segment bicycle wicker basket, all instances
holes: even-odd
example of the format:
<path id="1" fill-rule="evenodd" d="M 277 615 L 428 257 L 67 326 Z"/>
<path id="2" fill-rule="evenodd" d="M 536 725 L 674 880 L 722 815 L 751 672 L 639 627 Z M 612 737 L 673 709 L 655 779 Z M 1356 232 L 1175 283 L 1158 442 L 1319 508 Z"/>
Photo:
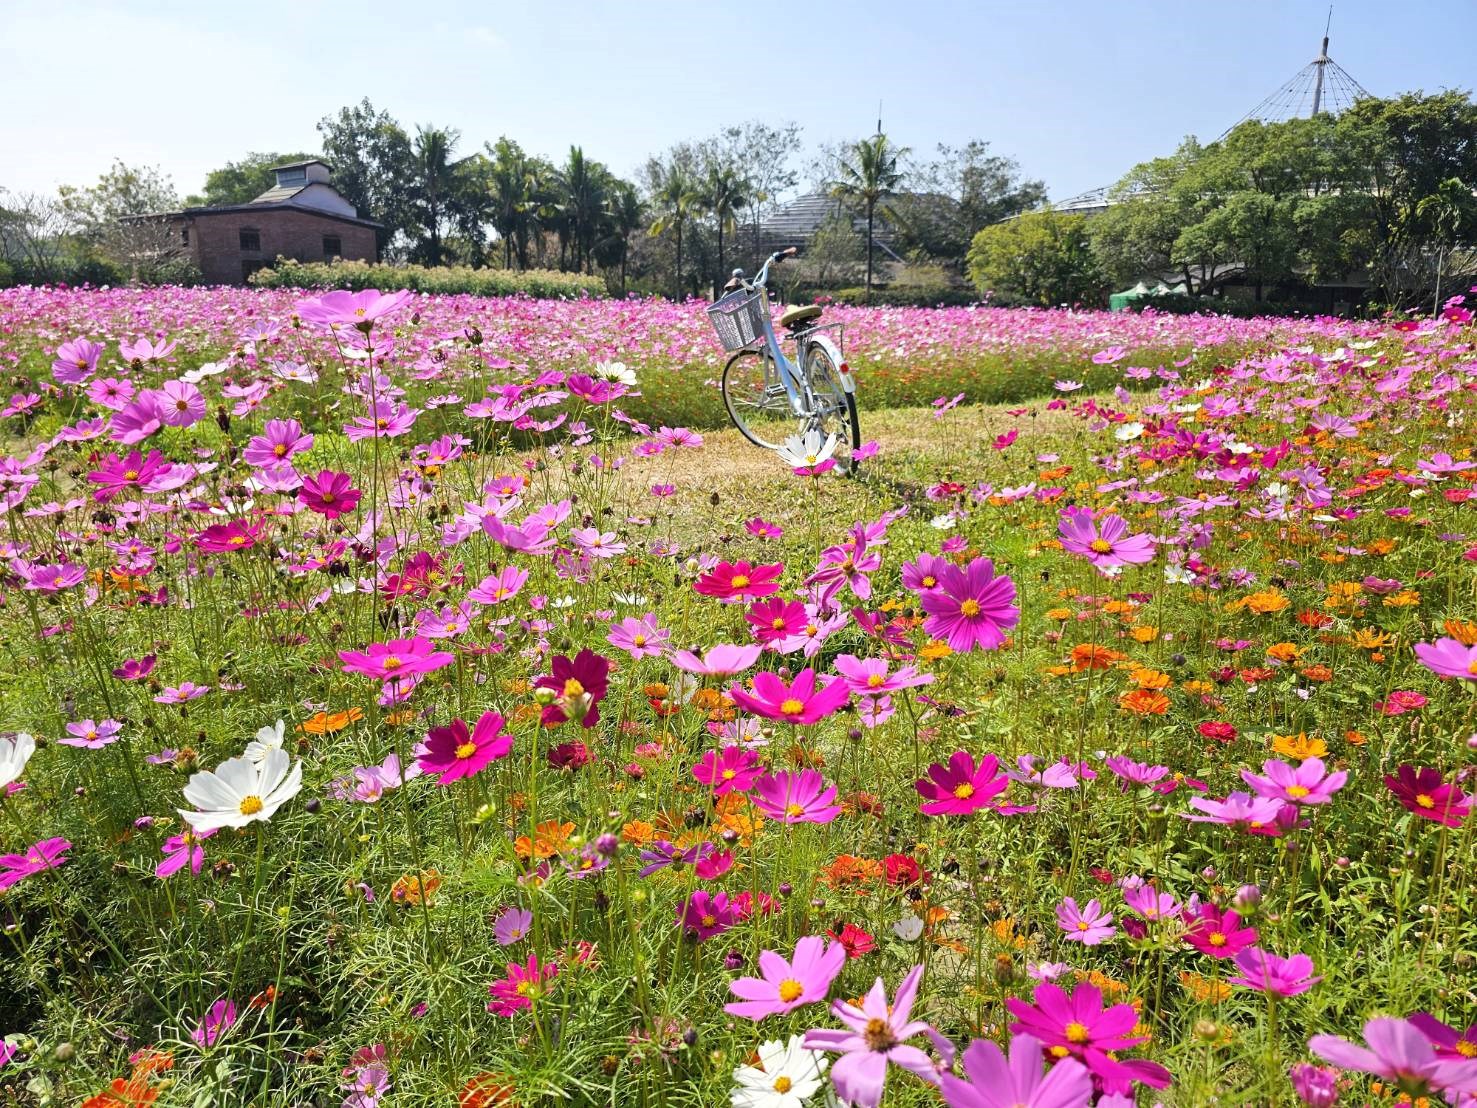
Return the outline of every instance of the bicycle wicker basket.
<path id="1" fill-rule="evenodd" d="M 768 306 L 764 290 L 752 292 L 739 289 L 725 295 L 706 309 L 708 317 L 724 349 L 731 352 L 743 349 L 761 340 L 768 317 Z"/>

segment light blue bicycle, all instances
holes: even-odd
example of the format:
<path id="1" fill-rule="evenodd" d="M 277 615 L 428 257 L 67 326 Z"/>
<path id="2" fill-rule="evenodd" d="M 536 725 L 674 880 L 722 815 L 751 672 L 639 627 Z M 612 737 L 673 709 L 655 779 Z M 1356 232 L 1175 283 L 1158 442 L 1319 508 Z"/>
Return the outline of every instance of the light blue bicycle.
<path id="1" fill-rule="evenodd" d="M 746 280 L 742 270 L 735 270 L 723 296 L 706 310 L 709 318 L 726 351 L 733 352 L 723 371 L 721 389 L 725 407 L 735 426 L 751 443 L 770 449 L 780 449 L 790 437 L 816 433 L 822 442 L 834 435 L 839 445 L 856 451 L 861 442 L 853 376 L 842 355 L 842 325 L 818 323 L 823 310 L 817 304 L 786 309 L 778 320 L 796 346 L 793 362 L 782 352 L 769 311 L 767 284 L 770 267 L 797 253 L 794 247 L 772 254 L 752 280 Z"/>

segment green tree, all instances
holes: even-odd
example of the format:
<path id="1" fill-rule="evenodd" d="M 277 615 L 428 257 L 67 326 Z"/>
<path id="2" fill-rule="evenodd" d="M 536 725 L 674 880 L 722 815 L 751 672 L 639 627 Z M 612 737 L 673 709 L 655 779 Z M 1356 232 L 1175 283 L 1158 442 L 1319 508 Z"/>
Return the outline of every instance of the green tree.
<path id="1" fill-rule="evenodd" d="M 710 159 L 705 168 L 705 175 L 701 185 L 701 202 L 716 223 L 717 239 L 717 267 L 713 283 L 713 293 L 715 300 L 726 280 L 724 241 L 726 233 L 731 234 L 737 229 L 737 212 L 749 206 L 750 185 L 733 165 L 726 165 L 715 159 Z"/>
<path id="2" fill-rule="evenodd" d="M 852 204 L 865 213 L 867 232 L 866 294 L 870 298 L 873 282 L 874 224 L 877 208 L 895 194 L 904 177 L 899 161 L 908 153 L 907 148 L 893 146 L 885 134 L 880 134 L 853 144 L 840 161 L 837 180 L 832 183 L 832 194 Z"/>
<path id="3" fill-rule="evenodd" d="M 935 160 L 911 167 L 908 174 L 910 189 L 889 201 L 889 216 L 896 229 L 899 248 L 920 259 L 961 267 L 974 235 L 982 228 L 1043 204 L 1046 198 L 1044 182 L 1022 178 L 1019 164 L 1009 158 L 989 153 L 989 144 L 975 139 L 961 148 L 939 145 Z"/>
<path id="4" fill-rule="evenodd" d="M 560 177 L 562 191 L 561 206 L 565 215 L 572 247 L 574 269 L 593 273 L 593 251 L 608 218 L 607 205 L 611 176 L 603 164 L 587 160 L 581 147 L 572 146 Z"/>
<path id="5" fill-rule="evenodd" d="M 674 299 L 681 300 L 683 296 L 682 267 L 684 230 L 700 209 L 702 202 L 699 186 L 688 166 L 681 160 L 675 158 L 666 164 L 655 164 L 652 174 L 654 185 L 650 202 L 657 216 L 650 227 L 650 235 L 656 236 L 672 231 L 675 237 L 675 254 L 673 292 Z"/>
<path id="6" fill-rule="evenodd" d="M 409 230 L 414 219 L 408 185 L 415 177 L 415 159 L 409 136 L 388 113 L 376 110 L 366 97 L 360 104 L 342 108 L 337 115 L 324 117 L 316 126 L 322 137 L 324 160 L 334 167 L 334 185 L 356 208 L 360 217 L 380 222 L 379 245 L 381 253 L 394 253 L 397 238 Z"/>
<path id="7" fill-rule="evenodd" d="M 614 255 L 611 264 L 618 264 L 620 292 L 624 296 L 627 290 L 627 269 L 629 257 L 631 236 L 646 225 L 646 212 L 636 188 L 628 182 L 616 180 L 611 203 L 607 237 L 607 252 Z"/>
<path id="8" fill-rule="evenodd" d="M 419 126 L 411 147 L 410 209 L 421 236 L 412 251 L 412 259 L 434 266 L 443 263 L 442 237 L 445 223 L 450 213 L 458 182 L 452 157 L 460 137 L 456 130 L 431 126 Z"/>
<path id="9" fill-rule="evenodd" d="M 967 258 L 969 276 L 981 293 L 1001 302 L 1049 306 L 1078 303 L 1101 304 L 1106 290 L 1105 279 L 1097 263 L 1089 237 L 1087 216 L 1047 211 L 1030 212 L 983 228 L 975 234 Z"/>
<path id="10" fill-rule="evenodd" d="M 272 167 L 305 160 L 316 156 L 309 153 L 273 153 L 251 152 L 241 158 L 207 174 L 203 191 L 186 198 L 186 206 L 223 206 L 247 203 L 276 185 Z"/>
<path id="11" fill-rule="evenodd" d="M 164 216 L 179 209 L 179 198 L 170 179 L 154 167 L 130 167 L 117 160 L 93 185 L 82 189 L 64 185 L 58 190 L 60 212 L 83 251 L 110 260 L 134 281 L 153 282 L 169 269 L 176 267 L 184 251 L 176 230 Z"/>

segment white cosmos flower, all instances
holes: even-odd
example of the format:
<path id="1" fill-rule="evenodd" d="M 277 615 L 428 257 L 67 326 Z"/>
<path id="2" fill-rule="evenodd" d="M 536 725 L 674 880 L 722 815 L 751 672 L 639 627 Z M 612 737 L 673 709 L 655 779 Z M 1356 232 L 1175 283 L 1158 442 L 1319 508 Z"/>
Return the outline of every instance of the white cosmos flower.
<path id="1" fill-rule="evenodd" d="M 924 927 L 924 921 L 910 911 L 900 919 L 892 928 L 894 935 L 904 942 L 914 942 L 922 935 Z"/>
<path id="2" fill-rule="evenodd" d="M 184 372 L 180 379 L 187 383 L 196 384 L 207 378 L 224 372 L 227 367 L 221 363 L 207 362 L 195 369 Z"/>
<path id="3" fill-rule="evenodd" d="M 599 362 L 594 366 L 593 375 L 604 380 L 615 381 L 628 386 L 634 386 L 638 383 L 636 374 L 620 361 Z"/>
<path id="4" fill-rule="evenodd" d="M 254 765 L 261 766 L 270 751 L 284 749 L 285 733 L 285 721 L 279 720 L 273 725 L 265 726 L 258 731 L 253 740 L 246 746 L 245 757 L 251 760 Z"/>
<path id="5" fill-rule="evenodd" d="M 1115 432 L 1115 438 L 1119 441 L 1127 442 L 1139 438 L 1144 432 L 1145 428 L 1144 424 L 1137 422 L 1132 422 L 1121 425 Z"/>
<path id="6" fill-rule="evenodd" d="M 776 451 L 783 461 L 795 468 L 816 466 L 829 459 L 835 451 L 838 441 L 835 435 L 828 435 L 823 438 L 818 430 L 811 430 L 802 435 L 792 436 Z"/>
<path id="7" fill-rule="evenodd" d="M 741 1066 L 735 1069 L 733 1076 L 737 1086 L 731 1092 L 732 1108 L 802 1108 L 808 1098 L 820 1090 L 827 1061 L 819 1053 L 803 1049 L 801 1035 L 793 1035 L 785 1043 L 775 1040 L 765 1042 L 758 1047 L 759 1067 Z"/>
<path id="8" fill-rule="evenodd" d="M 930 520 L 930 526 L 937 530 L 950 530 L 955 526 L 957 521 L 953 514 L 949 513 L 945 513 Z"/>
<path id="9" fill-rule="evenodd" d="M 21 732 L 10 735 L 0 736 L 0 790 L 3 790 L 20 777 L 36 748 L 35 739 L 28 733 Z"/>
<path id="10" fill-rule="evenodd" d="M 284 804 L 301 790 L 301 760 L 289 766 L 289 757 L 285 750 L 278 748 L 268 752 L 260 766 L 254 765 L 249 757 L 238 757 L 227 760 L 213 771 L 201 771 L 194 774 L 184 789 L 184 798 L 196 807 L 196 812 L 178 808 L 179 813 L 196 833 L 227 827 L 240 828 L 251 822 L 268 820 Z"/>

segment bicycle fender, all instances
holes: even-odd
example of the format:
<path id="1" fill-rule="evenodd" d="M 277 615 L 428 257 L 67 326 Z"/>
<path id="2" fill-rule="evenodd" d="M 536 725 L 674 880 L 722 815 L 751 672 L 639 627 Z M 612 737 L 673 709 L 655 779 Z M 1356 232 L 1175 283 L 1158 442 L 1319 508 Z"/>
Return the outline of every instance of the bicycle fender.
<path id="1" fill-rule="evenodd" d="M 840 377 L 843 389 L 847 394 L 855 394 L 856 390 L 855 378 L 836 345 L 828 336 L 818 335 L 810 340 L 813 344 L 822 348 L 829 357 L 836 368 Z"/>

